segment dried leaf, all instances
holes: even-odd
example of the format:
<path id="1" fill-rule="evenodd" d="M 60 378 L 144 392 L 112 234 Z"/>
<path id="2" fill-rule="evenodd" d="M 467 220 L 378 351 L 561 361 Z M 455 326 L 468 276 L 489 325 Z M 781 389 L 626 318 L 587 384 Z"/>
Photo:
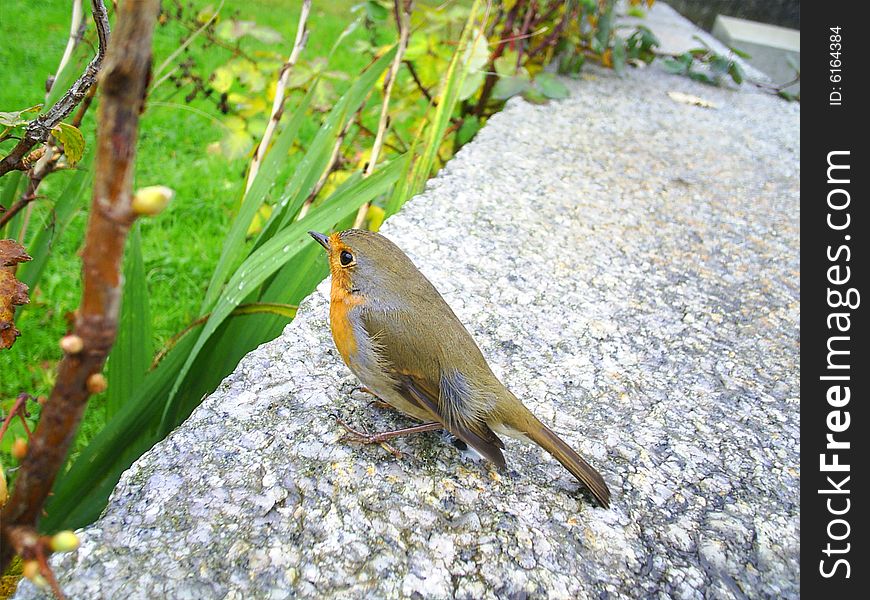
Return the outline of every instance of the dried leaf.
<path id="1" fill-rule="evenodd" d="M 12 239 L 0 240 L 0 349 L 5 349 L 11 347 L 20 332 L 16 328 L 13 323 L 15 306 L 29 303 L 28 287 L 16 279 L 11 267 L 19 263 L 31 260 L 22 246 Z"/>
<path id="2" fill-rule="evenodd" d="M 673 91 L 669 91 L 668 94 L 670 98 L 678 102 L 705 108 L 718 108 L 719 106 L 712 102 L 696 96 Z"/>

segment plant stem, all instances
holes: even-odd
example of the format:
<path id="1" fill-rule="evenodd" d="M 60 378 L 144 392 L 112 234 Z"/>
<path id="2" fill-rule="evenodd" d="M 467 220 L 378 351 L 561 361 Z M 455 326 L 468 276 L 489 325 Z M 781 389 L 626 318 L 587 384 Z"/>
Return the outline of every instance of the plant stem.
<path id="1" fill-rule="evenodd" d="M 245 194 L 249 190 L 254 180 L 282 115 L 285 101 L 285 92 L 289 79 L 290 73 L 306 43 L 308 35 L 306 24 L 311 5 L 311 0 L 304 0 L 300 13 L 296 36 L 293 48 L 287 62 L 283 65 L 277 86 L 270 119 L 267 126 L 250 167 L 246 183 Z"/>
<path id="2" fill-rule="evenodd" d="M 410 16 L 412 8 L 412 1 L 394 0 L 394 9 L 399 31 L 399 44 L 392 64 L 386 75 L 384 95 L 377 132 L 368 163 L 362 177 L 369 177 L 374 171 L 383 142 L 388 120 L 388 113 L 390 97 L 408 42 L 410 31 Z M 354 228 L 359 228 L 364 222 L 371 203 L 366 201 L 359 209 L 354 222 Z"/>
<path id="3" fill-rule="evenodd" d="M 128 231 L 136 216 L 132 208 L 132 184 L 139 116 L 143 108 L 151 62 L 151 40 L 159 8 L 159 0 L 128 0 L 120 6 L 117 21 L 118 29 L 107 52 L 101 82 L 103 97 L 100 108 L 92 203 L 82 255 L 83 271 L 82 301 L 76 315 L 73 334 L 82 339 L 83 351 L 64 356 L 59 365 L 56 383 L 46 404 L 8 502 L 3 508 L 0 529 L 0 571 L 6 568 L 14 553 L 32 552 L 32 548 L 22 546 L 21 537 L 11 533 L 23 530 L 34 532 L 57 474 L 63 464 L 90 395 L 100 387 L 101 372 L 117 333 L 122 281 L 121 271 L 124 247 Z M 95 15 L 103 2 L 94 0 Z M 101 34 L 101 47 L 107 42 Z"/>

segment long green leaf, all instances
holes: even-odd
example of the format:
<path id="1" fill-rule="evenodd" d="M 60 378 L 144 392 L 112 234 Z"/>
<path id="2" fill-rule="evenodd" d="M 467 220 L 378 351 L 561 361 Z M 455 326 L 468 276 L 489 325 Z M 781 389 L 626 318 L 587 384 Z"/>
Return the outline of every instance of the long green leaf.
<path id="1" fill-rule="evenodd" d="M 258 248 L 278 231 L 290 223 L 329 165 L 333 149 L 349 116 L 361 106 L 381 75 L 388 67 L 396 51 L 395 46 L 377 60 L 356 80 L 350 88 L 336 103 L 324 121 L 300 164 L 293 174 L 267 223 L 253 247 Z"/>
<path id="2" fill-rule="evenodd" d="M 108 490 L 116 483 L 121 473 L 140 455 L 160 439 L 153 434 L 162 412 L 163 405 L 162 400 L 170 391 L 178 373 L 195 341 L 196 336 L 188 336 L 180 341 L 159 365 L 149 373 L 134 395 L 104 427 L 82 452 L 67 472 L 59 475 L 46 509 L 47 514 L 40 522 L 40 527 L 44 532 L 80 526 L 93 520 L 104 506 L 108 491 L 99 502 L 93 499 L 97 489 L 105 489 L 105 481 L 111 481 Z M 84 515 L 86 520 L 71 520 L 71 515 Z"/>
<path id="3" fill-rule="evenodd" d="M 113 417 L 134 395 L 135 390 L 140 387 L 148 371 L 153 353 L 153 344 L 147 285 L 145 269 L 141 248 L 140 224 L 136 223 L 131 230 L 123 265 L 124 279 L 118 334 L 108 359 L 107 370 L 109 385 L 106 398 L 107 418 Z"/>
<path id="4" fill-rule="evenodd" d="M 232 276 L 180 372 L 175 385 L 167 398 L 160 430 L 166 434 L 174 424 L 178 411 L 177 392 L 198 353 L 227 316 L 270 276 L 295 257 L 313 242 L 307 234 L 308 229 L 324 230 L 330 228 L 350 212 L 388 190 L 398 177 L 404 164 L 402 160 L 394 160 L 351 188 L 347 188 L 343 198 L 335 198 L 312 211 L 300 221 L 295 222 L 279 232 L 251 255 Z"/>
<path id="5" fill-rule="evenodd" d="M 453 56 L 450 61 L 446 75 L 446 82 L 438 102 L 426 142 L 422 150 L 422 156 L 416 164 L 410 195 L 421 191 L 433 168 L 441 144 L 458 100 L 459 94 L 469 70 L 468 63 L 476 52 L 467 50 L 468 45 L 486 44 L 486 39 L 482 31 L 470 39 L 481 0 L 475 0 Z M 466 61 L 462 60 L 462 56 L 467 56 Z"/>
<path id="6" fill-rule="evenodd" d="M 306 115 L 306 111 L 313 97 L 318 81 L 315 81 L 278 136 L 272 148 L 267 154 L 248 191 L 225 239 L 221 256 L 213 274 L 201 308 L 201 313 L 207 313 L 220 293 L 222 286 L 241 259 L 245 248 L 245 236 L 253 218 L 286 163 L 288 154 Z"/>
<path id="7" fill-rule="evenodd" d="M 85 157 L 79 164 L 78 169 L 69 179 L 67 184 L 55 203 L 52 212 L 34 238 L 28 245 L 28 253 L 33 257 L 32 261 L 22 264 L 19 269 L 18 274 L 19 279 L 34 290 L 38 284 L 45 267 L 51 255 L 54 246 L 59 239 L 74 216 L 86 204 L 82 199 L 89 188 L 92 177 L 91 163 L 94 152 L 86 151 Z"/>

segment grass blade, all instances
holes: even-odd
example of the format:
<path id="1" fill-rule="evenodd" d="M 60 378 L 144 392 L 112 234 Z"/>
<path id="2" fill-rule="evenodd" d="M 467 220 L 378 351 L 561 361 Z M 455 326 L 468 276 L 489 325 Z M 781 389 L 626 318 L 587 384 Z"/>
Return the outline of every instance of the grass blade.
<path id="1" fill-rule="evenodd" d="M 352 114 L 361 106 L 381 75 L 389 65 L 396 51 L 395 46 L 378 59 L 358 78 L 347 92 L 338 100 L 326 118 L 301 163 L 289 181 L 269 220 L 257 240 L 254 247 L 257 248 L 290 223 L 329 165 L 333 149 L 350 114 Z"/>
<path id="2" fill-rule="evenodd" d="M 317 85 L 316 80 L 278 136 L 272 148 L 267 154 L 251 186 L 244 198 L 240 209 L 225 240 L 221 256 L 213 274 L 201 308 L 201 313 L 207 313 L 220 293 L 221 288 L 231 272 L 241 260 L 245 247 L 245 238 L 248 227 L 280 173 L 305 117 Z"/>

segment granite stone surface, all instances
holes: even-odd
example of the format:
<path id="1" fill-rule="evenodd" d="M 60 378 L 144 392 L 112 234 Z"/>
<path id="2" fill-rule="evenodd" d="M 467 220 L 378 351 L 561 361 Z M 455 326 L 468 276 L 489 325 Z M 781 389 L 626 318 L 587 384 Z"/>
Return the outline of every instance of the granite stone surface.
<path id="1" fill-rule="evenodd" d="M 612 509 L 600 509 L 561 466 L 537 447 L 507 439 L 508 470 L 500 471 L 456 448 L 447 437 L 433 432 L 395 441 L 401 461 L 379 447 L 344 443 L 333 414 L 375 432 L 413 424 L 395 412 L 371 406 L 333 347 L 328 328 L 328 281 L 309 297 L 280 337 L 254 350 L 186 422 L 125 472 L 100 520 L 82 531 L 79 551 L 52 559 L 63 590 L 72 598 L 599 598 L 797 598 L 799 594 L 799 122 L 800 106 L 765 94 L 706 87 L 653 67 L 624 76 L 591 68 L 570 85 L 571 98 L 540 107 L 514 99 L 381 231 L 415 259 L 475 337 L 498 377 L 544 421 L 599 469 L 613 492 Z M 705 108 L 672 100 L 669 90 L 703 97 L 719 108 Z M 25 580 L 17 598 L 40 595 Z"/>

